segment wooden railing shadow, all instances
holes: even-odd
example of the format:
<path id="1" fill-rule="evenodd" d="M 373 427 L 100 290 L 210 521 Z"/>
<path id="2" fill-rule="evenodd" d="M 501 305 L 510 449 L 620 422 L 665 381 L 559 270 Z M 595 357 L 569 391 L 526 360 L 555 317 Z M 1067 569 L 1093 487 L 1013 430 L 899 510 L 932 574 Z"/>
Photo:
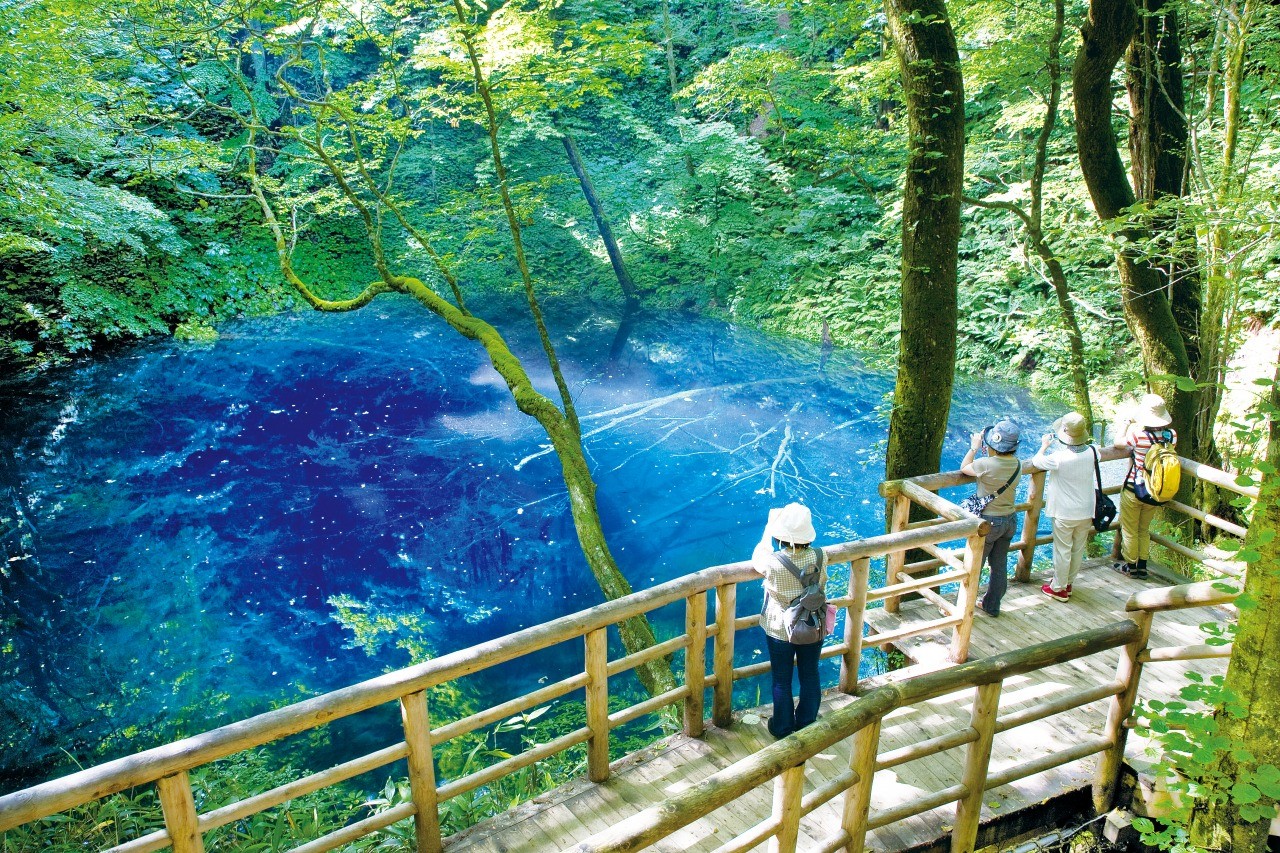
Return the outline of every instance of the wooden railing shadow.
<path id="1" fill-rule="evenodd" d="M 704 732 L 706 691 L 711 693 L 711 720 L 720 727 L 731 726 L 734 683 L 767 672 L 768 663 L 734 667 L 735 633 L 758 625 L 758 615 L 737 616 L 738 584 L 760 580 L 746 562 L 709 568 L 631 595 L 367 681 L 0 797 L 0 832 L 139 786 L 155 784 L 163 811 L 165 827 L 112 848 L 117 853 L 142 853 L 171 847 L 179 853 L 202 851 L 207 832 L 406 758 L 412 799 L 293 849 L 307 853 L 330 850 L 412 817 L 419 851 L 441 851 L 440 804 L 566 751 L 585 744 L 589 779 L 599 782 L 609 778 L 610 732 L 645 715 L 680 704 L 686 734 L 696 738 Z M 850 563 L 849 592 L 832 600 L 846 612 L 844 636 L 823 649 L 823 657 L 840 657 L 840 690 L 854 693 L 863 650 L 934 631 L 951 631 L 950 657 L 957 662 L 966 661 L 980 569 L 979 559 L 989 524 L 934 493 L 969 480 L 955 472 L 883 484 L 882 491 L 895 501 L 889 534 L 824 547 L 831 564 Z M 197 811 L 188 774 L 195 768 L 390 703 L 398 705 L 405 739 L 369 754 L 204 813 Z M 427 698 L 429 689 L 563 643 L 581 643 L 583 669 L 569 677 L 454 721 L 434 725 Z M 443 744 L 566 696 L 583 691 L 587 724 L 549 742 L 457 778 L 437 781 L 436 759 Z M 684 601 L 685 631 L 639 653 L 609 659 L 608 631 L 620 621 Z M 683 681 L 671 691 L 611 710 L 611 682 L 645 662 L 677 653 L 684 655 Z M 908 592 L 921 595 L 940 609 L 940 618 L 907 623 L 893 631 L 864 636 L 866 607 L 882 599 L 889 608 Z M 1018 508 L 1025 513 L 1019 572 L 1029 568 L 1043 492 L 1043 472 L 1030 471 L 1030 498 Z M 964 733 L 921 745 L 940 750 L 976 741 Z M 936 514 L 934 519 L 907 523 L 907 510 L 913 501 Z M 1112 628 L 1106 647 L 1134 642 L 1127 628 Z M 929 564 L 905 564 L 905 553 L 922 548 L 934 556 Z M 871 561 L 885 560 L 886 583 L 872 587 Z M 794 812 L 797 787 L 792 773 L 783 801 Z M 1205 479 L 1246 494 L 1221 472 Z M 845 726 L 847 734 L 871 741 L 870 728 Z M 804 749 L 786 753 L 793 769 L 803 762 Z M 932 795 L 941 802 L 955 801 L 958 789 Z M 1185 469 L 1200 477 L 1208 470 L 1184 460 Z M 954 584 L 955 601 L 948 600 L 938 589 Z M 1040 651 L 1008 666 L 1039 660 Z M 834 732 L 827 720 L 816 731 Z M 811 744 L 814 734 L 806 734 L 799 744 Z M 997 670 L 967 668 L 962 674 Z"/>

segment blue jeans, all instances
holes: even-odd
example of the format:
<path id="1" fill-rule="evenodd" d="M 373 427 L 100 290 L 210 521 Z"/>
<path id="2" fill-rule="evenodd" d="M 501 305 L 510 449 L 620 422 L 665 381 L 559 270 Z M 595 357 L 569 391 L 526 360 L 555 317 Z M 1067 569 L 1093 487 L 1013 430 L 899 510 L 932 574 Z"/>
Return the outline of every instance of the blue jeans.
<path id="1" fill-rule="evenodd" d="M 770 657 L 772 680 L 773 717 L 767 726 L 771 734 L 780 738 L 808 725 L 816 720 L 821 700 L 819 673 L 818 667 L 822 643 L 797 645 L 766 635 Z M 798 704 L 793 705 L 793 666 L 799 672 L 800 694 Z"/>
<path id="2" fill-rule="evenodd" d="M 989 614 L 998 615 L 1001 601 L 1007 590 L 1008 583 L 1007 568 L 1008 553 L 1017 527 L 1017 518 L 1015 514 L 1004 516 L 981 516 L 992 525 L 984 543 L 983 559 L 990 567 L 990 577 L 987 592 L 978 605 Z"/>

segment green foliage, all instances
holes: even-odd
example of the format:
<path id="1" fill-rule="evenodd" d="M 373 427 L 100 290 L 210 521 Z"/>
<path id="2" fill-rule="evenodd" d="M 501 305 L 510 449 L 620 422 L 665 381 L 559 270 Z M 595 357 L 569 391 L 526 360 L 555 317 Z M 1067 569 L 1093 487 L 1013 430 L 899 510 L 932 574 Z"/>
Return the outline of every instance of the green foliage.
<path id="1" fill-rule="evenodd" d="M 0 853 L 78 853 L 86 849 L 105 849 L 163 828 L 164 824 L 157 795 L 152 787 L 130 790 L 0 834 Z M 383 807 L 378 799 L 367 799 L 354 790 L 334 787 L 299 797 L 281 806 L 235 822 L 204 836 L 205 849 L 213 853 L 272 853 L 322 836 Z M 197 809 L 208 811 L 289 782 L 303 775 L 296 767 L 283 765 L 266 750 L 251 750 L 192 772 L 191 781 Z M 354 843 L 350 850 L 385 849 L 376 838 Z"/>

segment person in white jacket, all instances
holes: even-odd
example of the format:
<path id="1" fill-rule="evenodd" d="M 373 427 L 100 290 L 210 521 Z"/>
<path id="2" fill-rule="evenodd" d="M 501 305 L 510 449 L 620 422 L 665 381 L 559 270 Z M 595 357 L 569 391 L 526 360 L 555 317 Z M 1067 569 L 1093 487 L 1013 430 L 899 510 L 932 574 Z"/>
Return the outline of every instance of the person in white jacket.
<path id="1" fill-rule="evenodd" d="M 1053 579 L 1041 587 L 1042 594 L 1064 603 L 1069 601 L 1074 580 L 1080 568 L 1092 526 L 1095 501 L 1094 484 L 1094 454 L 1084 417 L 1072 411 L 1053 424 L 1053 433 L 1043 436 L 1040 451 L 1031 459 L 1031 465 L 1050 472 L 1047 485 L 1046 514 L 1052 519 L 1053 541 Z M 1050 453 L 1049 448 L 1055 438 L 1062 446 Z"/>

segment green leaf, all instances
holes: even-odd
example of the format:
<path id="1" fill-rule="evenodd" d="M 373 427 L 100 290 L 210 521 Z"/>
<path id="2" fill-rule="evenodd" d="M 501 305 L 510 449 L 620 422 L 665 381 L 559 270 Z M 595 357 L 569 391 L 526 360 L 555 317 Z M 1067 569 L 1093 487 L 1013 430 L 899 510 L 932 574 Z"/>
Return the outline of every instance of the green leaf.
<path id="1" fill-rule="evenodd" d="M 1232 802 L 1238 805 L 1245 805 L 1257 802 L 1261 799 L 1261 793 L 1255 785 L 1247 782 L 1238 782 L 1231 787 L 1231 794 Z"/>

